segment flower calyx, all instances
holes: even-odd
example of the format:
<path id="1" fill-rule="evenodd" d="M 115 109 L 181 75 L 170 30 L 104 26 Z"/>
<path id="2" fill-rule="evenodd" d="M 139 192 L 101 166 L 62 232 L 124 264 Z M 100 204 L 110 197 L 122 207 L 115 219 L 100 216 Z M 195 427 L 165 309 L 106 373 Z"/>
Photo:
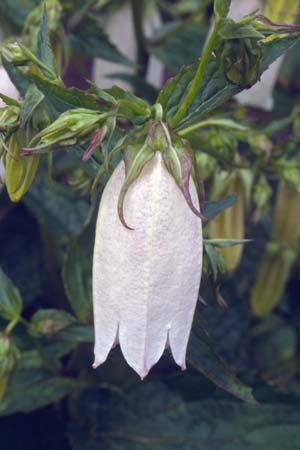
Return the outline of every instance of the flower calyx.
<path id="1" fill-rule="evenodd" d="M 205 219 L 199 210 L 194 205 L 191 197 L 190 188 L 190 180 L 192 175 L 195 179 L 201 205 L 202 203 L 202 182 L 197 175 L 198 174 L 192 150 L 189 146 L 188 142 L 169 129 L 168 125 L 160 120 L 154 120 L 148 122 L 145 128 L 134 132 L 125 140 L 123 144 L 125 168 L 125 179 L 119 195 L 118 204 L 118 214 L 121 222 L 127 229 L 134 230 L 126 224 L 124 216 L 124 200 L 129 188 L 132 184 L 140 175 L 144 167 L 154 156 L 156 152 L 160 152 L 166 170 L 170 173 L 184 197 L 191 211 L 201 219 Z"/>

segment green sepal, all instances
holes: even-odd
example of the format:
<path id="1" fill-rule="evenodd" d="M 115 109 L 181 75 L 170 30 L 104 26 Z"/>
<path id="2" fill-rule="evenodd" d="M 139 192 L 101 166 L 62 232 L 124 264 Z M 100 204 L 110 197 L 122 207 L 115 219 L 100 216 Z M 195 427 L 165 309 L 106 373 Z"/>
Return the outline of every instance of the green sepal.
<path id="1" fill-rule="evenodd" d="M 126 194 L 130 186 L 138 177 L 142 171 L 147 162 L 151 160 L 155 153 L 150 146 L 146 142 L 141 148 L 139 144 L 134 144 L 130 145 L 126 148 L 124 152 L 125 172 L 125 180 L 122 187 L 119 195 L 118 204 L 118 213 L 120 220 L 124 227 L 130 230 L 133 230 L 133 228 L 129 227 L 126 222 L 124 216 L 124 202 Z"/>
<path id="2" fill-rule="evenodd" d="M 205 219 L 201 213 L 194 205 L 192 200 L 189 186 L 192 172 L 194 166 L 193 161 L 193 153 L 187 142 L 172 132 L 170 143 L 162 152 L 162 156 L 167 169 L 174 179 L 179 188 L 183 194 L 188 205 L 192 212 L 201 219 Z"/>

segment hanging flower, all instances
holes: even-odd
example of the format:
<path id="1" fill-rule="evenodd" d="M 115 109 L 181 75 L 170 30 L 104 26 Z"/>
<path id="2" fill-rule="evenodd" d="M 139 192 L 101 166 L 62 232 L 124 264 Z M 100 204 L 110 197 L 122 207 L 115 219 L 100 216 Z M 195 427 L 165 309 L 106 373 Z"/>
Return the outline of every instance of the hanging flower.
<path id="1" fill-rule="evenodd" d="M 185 368 L 186 351 L 200 284 L 202 261 L 202 232 L 197 191 L 195 184 L 191 177 L 192 167 L 192 157 L 184 141 L 169 132 L 163 123 L 152 121 L 144 144 L 127 145 L 125 152 L 125 162 L 121 161 L 112 175 L 103 193 L 98 216 L 94 253 L 93 284 L 95 328 L 95 368 L 105 361 L 112 347 L 119 344 L 126 361 L 143 379 L 160 358 L 166 347 L 170 347 L 174 360 L 181 368 Z"/>

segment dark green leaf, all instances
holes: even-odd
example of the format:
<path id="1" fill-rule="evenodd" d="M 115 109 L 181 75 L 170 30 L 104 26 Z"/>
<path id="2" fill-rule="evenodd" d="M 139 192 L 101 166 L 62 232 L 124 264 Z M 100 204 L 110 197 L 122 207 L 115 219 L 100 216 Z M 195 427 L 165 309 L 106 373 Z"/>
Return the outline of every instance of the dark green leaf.
<path id="1" fill-rule="evenodd" d="M 20 93 L 21 96 L 25 96 L 26 92 L 29 87 L 30 83 L 27 78 L 22 72 L 20 69 L 14 66 L 2 56 L 2 62 L 3 66 L 7 72 L 11 80 L 14 84 Z"/>
<path id="2" fill-rule="evenodd" d="M 46 96 L 47 100 L 56 110 L 59 114 L 64 112 L 69 109 L 76 108 L 85 108 L 97 111 L 103 111 L 105 108 L 105 103 L 95 96 L 95 94 L 75 88 L 68 88 L 59 85 L 50 81 L 32 75 L 30 78 L 36 85 L 39 90 Z M 106 108 L 107 111 L 107 105 Z"/>
<path id="3" fill-rule="evenodd" d="M 299 450 L 299 430 L 300 414 L 299 401 L 292 403 L 281 403 L 277 401 L 272 404 L 256 405 L 250 405 L 223 399 L 206 399 L 194 401 L 184 401 L 180 394 L 161 383 L 154 382 L 141 384 L 126 395 L 110 395 L 110 408 L 100 400 L 108 398 L 95 390 L 89 393 L 88 397 L 89 403 L 85 403 L 87 413 L 92 425 L 89 431 L 77 422 L 73 423 L 69 430 L 69 437 L 72 450 L 96 450 L 102 447 L 106 450 L 114 450 L 118 449 L 127 450 L 196 450 L 200 449 L 221 450 Z"/>
<path id="4" fill-rule="evenodd" d="M 203 328 L 200 320 L 196 320 L 194 324 L 189 344 L 187 357 L 189 362 L 193 367 L 201 372 L 221 388 L 229 392 L 233 395 L 241 399 L 250 403 L 255 403 L 255 400 L 252 394 L 252 390 L 239 381 L 232 371 L 228 368 L 215 351 L 211 341 L 208 335 Z"/>
<path id="5" fill-rule="evenodd" d="M 205 254 L 207 255 L 212 272 L 213 278 L 215 280 L 217 280 L 220 269 L 220 259 L 221 257 L 214 247 L 214 246 L 206 244 L 205 247 Z"/>
<path id="6" fill-rule="evenodd" d="M 44 95 L 38 90 L 36 86 L 32 84 L 28 89 L 26 93 L 24 101 L 21 108 L 21 126 L 24 126 L 26 123 L 31 117 L 33 113 L 38 106 L 43 100 L 44 99 Z"/>
<path id="7" fill-rule="evenodd" d="M 122 80 L 128 83 L 133 89 L 136 92 L 142 93 L 142 97 L 146 99 L 151 104 L 155 103 L 158 93 L 157 89 L 153 86 L 141 78 L 135 75 L 128 73 L 121 73 L 112 73 L 106 76 L 111 79 Z"/>
<path id="8" fill-rule="evenodd" d="M 18 207 L 11 209 L 10 213 L 0 221 L 0 265 L 5 272 L 17 287 L 21 294 L 25 308 L 34 301 L 41 292 L 41 288 L 44 280 L 44 262 L 42 253 L 40 232 L 37 222 L 23 205 L 19 205 Z M 1 214 L 3 214 L 5 206 L 4 197 L 2 193 L 1 198 Z"/>
<path id="9" fill-rule="evenodd" d="M 207 36 L 208 28 L 206 24 L 193 23 L 186 26 L 182 29 L 182 23 L 177 21 L 175 22 L 168 23 L 159 28 L 159 32 L 155 32 L 149 47 L 149 51 L 159 59 L 173 72 L 178 72 L 183 65 L 190 64 L 198 58 L 201 52 Z"/>
<path id="10" fill-rule="evenodd" d="M 242 89 L 231 83 L 226 80 L 221 70 L 220 65 L 213 57 L 209 62 L 196 96 L 189 109 L 186 116 L 179 125 L 180 128 L 196 123 L 205 117 L 232 97 L 242 90 Z M 164 87 L 159 96 L 157 101 L 162 105 L 168 121 L 174 116 L 184 98 L 197 69 L 199 63 L 197 62 L 190 66 L 182 68 L 176 77 L 169 80 Z M 300 37 L 297 35 L 292 36 L 278 37 L 261 43 L 262 52 L 261 73 L 263 73 L 269 66 L 276 59 L 299 41 Z"/>
<path id="11" fill-rule="evenodd" d="M 68 235 L 75 235 L 80 232 L 88 216 L 89 209 L 89 205 L 84 199 L 80 199 L 76 193 L 68 189 L 57 183 L 53 182 L 48 187 L 46 180 L 41 180 L 38 182 L 36 181 L 24 198 L 24 202 L 33 213 L 39 222 L 43 224 L 50 232 L 61 236 Z"/>
<path id="12" fill-rule="evenodd" d="M 104 90 L 106 92 L 117 100 L 118 106 L 118 116 L 123 117 L 137 124 L 142 123 L 148 118 L 150 114 L 150 110 L 148 105 L 145 101 L 131 93 L 124 90 L 117 86 L 112 86 L 114 87 Z"/>
<path id="13" fill-rule="evenodd" d="M 66 257 L 63 268 L 63 277 L 65 289 L 71 306 L 79 320 L 83 322 L 90 322 L 92 317 L 92 269 L 93 247 L 95 230 L 94 229 L 94 224 L 90 224 L 83 232 L 80 236 L 73 239 L 68 248 Z"/>
<path id="14" fill-rule="evenodd" d="M 11 320 L 18 319 L 22 311 L 22 300 L 19 291 L 15 287 L 10 280 L 0 268 L 0 315 L 6 319 Z"/>
<path id="15" fill-rule="evenodd" d="M 60 400 L 64 397 L 69 394 L 75 382 L 71 379 L 60 377 L 52 377 L 44 371 L 40 370 L 33 370 L 19 369 L 9 385 L 4 397 L 3 398 L 0 403 L 0 415 L 7 415 L 19 412 L 29 412 Z"/>
<path id="16" fill-rule="evenodd" d="M 56 72 L 56 68 L 55 59 L 52 50 L 50 46 L 49 36 L 47 24 L 47 13 L 46 2 L 44 6 L 43 14 L 41 18 L 40 26 L 37 38 L 37 55 L 40 60 L 55 72 Z"/>
<path id="17" fill-rule="evenodd" d="M 235 195 L 230 195 L 218 201 L 210 201 L 206 202 L 204 207 L 203 214 L 208 220 L 210 220 L 217 216 L 219 214 L 225 209 L 230 207 L 235 203 L 236 199 Z"/>
<path id="18" fill-rule="evenodd" d="M 75 52 L 75 53 L 80 52 L 85 55 L 88 55 L 92 57 L 96 57 L 113 62 L 126 65 L 132 65 L 132 62 L 124 55 L 110 42 L 109 38 L 100 26 L 99 23 L 91 18 L 86 18 L 85 20 L 80 22 L 78 26 L 73 31 L 70 36 Z"/>
<path id="19" fill-rule="evenodd" d="M 251 239 L 243 239 L 239 240 L 233 239 L 205 239 L 203 243 L 208 244 L 218 248 L 224 248 L 247 243 L 251 242 Z"/>
<path id="20" fill-rule="evenodd" d="M 25 22 L 28 15 L 31 11 L 36 5 L 36 0 L 1 0 L 0 5 L 0 10 L 2 18 L 8 19 L 12 22 L 17 25 L 21 28 L 23 27 Z"/>

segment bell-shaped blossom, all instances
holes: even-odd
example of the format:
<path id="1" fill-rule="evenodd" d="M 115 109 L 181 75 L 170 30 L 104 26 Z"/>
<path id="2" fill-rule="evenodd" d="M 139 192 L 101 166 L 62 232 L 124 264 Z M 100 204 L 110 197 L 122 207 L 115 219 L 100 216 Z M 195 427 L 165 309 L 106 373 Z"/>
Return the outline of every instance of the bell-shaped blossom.
<path id="1" fill-rule="evenodd" d="M 122 225 L 118 212 L 118 205 L 120 193 L 125 181 L 125 164 L 122 160 L 113 173 L 102 195 L 96 230 L 93 271 L 93 286 L 95 329 L 95 368 L 106 360 L 111 349 L 118 343 L 127 362 L 143 379 L 160 358 L 166 348 L 170 347 L 174 360 L 183 370 L 186 366 L 186 351 L 199 289 L 202 264 L 202 234 L 201 221 L 188 203 L 184 190 L 167 169 L 163 154 L 157 150 L 151 159 L 147 158 L 140 173 L 128 188 L 123 203 L 125 219 L 131 228 Z M 199 210 L 198 196 L 194 182 L 190 177 L 189 184 L 189 195 L 195 209 Z"/>

